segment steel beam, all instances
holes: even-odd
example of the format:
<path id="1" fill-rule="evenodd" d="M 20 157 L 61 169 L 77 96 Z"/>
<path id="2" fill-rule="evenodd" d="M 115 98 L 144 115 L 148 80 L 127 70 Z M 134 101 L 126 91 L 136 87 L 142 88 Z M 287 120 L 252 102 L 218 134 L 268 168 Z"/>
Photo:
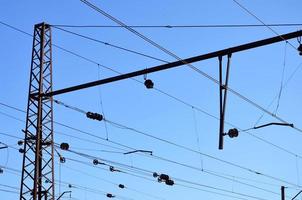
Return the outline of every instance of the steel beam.
<path id="1" fill-rule="evenodd" d="M 99 80 L 83 84 L 62 89 L 51 92 L 41 94 L 35 93 L 31 95 L 35 96 L 40 95 L 44 96 L 49 97 L 61 94 L 96 86 L 113 82 L 134 77 L 146 74 L 148 74 L 176 67 L 200 61 L 222 56 L 228 55 L 234 53 L 251 49 L 267 45 L 302 36 L 302 31 L 297 31 L 278 36 L 257 41 L 237 46 L 217 51 L 212 52 L 197 56 L 178 61 L 160 65 L 141 70 L 136 71 L 120 75 Z"/>

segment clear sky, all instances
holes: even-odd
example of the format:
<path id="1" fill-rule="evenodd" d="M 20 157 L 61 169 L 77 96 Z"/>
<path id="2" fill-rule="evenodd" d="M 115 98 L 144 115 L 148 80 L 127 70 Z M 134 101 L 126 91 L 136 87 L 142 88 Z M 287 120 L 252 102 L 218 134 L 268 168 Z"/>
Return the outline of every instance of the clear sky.
<path id="1" fill-rule="evenodd" d="M 71 150 L 91 155 L 90 159 L 57 149 L 67 159 L 62 165 L 55 156 L 56 195 L 71 190 L 71 199 L 91 200 L 106 199 L 105 193 L 115 194 L 117 199 L 178 199 L 230 200 L 235 199 L 280 199 L 280 187 L 285 185 L 288 200 L 301 190 L 302 180 L 302 151 L 301 146 L 302 132 L 289 127 L 273 126 L 241 132 L 237 138 L 225 137 L 224 150 L 218 150 L 219 112 L 219 86 L 187 66 L 146 75 L 154 82 L 155 89 L 146 89 L 143 84 L 130 79 L 54 97 L 58 100 L 86 111 L 103 113 L 106 119 L 140 131 L 140 133 L 112 124 L 87 119 L 85 115 L 54 103 L 54 120 L 82 131 L 78 131 L 55 124 L 54 137 L 56 143 L 68 142 Z M 7 106 L 26 110 L 27 103 L 30 65 L 31 60 L 32 38 L 3 24 L 7 24 L 32 35 L 34 24 L 45 22 L 52 25 L 118 25 L 78 0 L 28 1 L 2 0 L 0 6 L 0 142 L 10 146 L 6 149 L 0 149 L 0 168 L 4 170 L 0 177 L 0 200 L 14 200 L 19 198 L 22 163 L 22 155 L 18 151 L 17 138 L 23 138 L 25 114 Z M 173 28 L 146 28 L 138 27 L 134 29 L 182 58 L 194 56 L 274 36 L 299 30 L 302 26 L 270 27 L 210 28 L 182 28 L 172 27 L 177 25 L 262 24 L 232 0 L 201 0 L 105 1 L 90 0 L 97 6 L 128 25 L 169 25 Z M 230 69 L 229 87 L 298 128 L 302 129 L 301 115 L 302 111 L 300 104 L 302 97 L 301 81 L 302 69 L 301 57 L 295 49 L 299 46 L 297 39 L 292 39 L 288 43 L 284 42 L 233 54 Z M 52 42 L 83 57 L 82 58 L 53 47 L 53 88 L 58 89 L 116 75 L 105 67 L 124 73 L 159 65 L 163 62 L 82 38 L 52 27 Z M 62 28 L 108 43 L 170 62 L 176 60 L 123 28 L 102 27 L 94 28 Z M 302 24 L 301 0 L 255 0 L 251 1 L 237 0 L 266 24 L 294 23 Z M 235 127 L 245 129 L 264 124 L 280 121 L 266 114 L 259 120 L 264 112 L 230 92 L 227 99 L 225 131 Z M 192 64 L 214 78 L 218 79 L 218 58 Z M 176 182 L 172 187 L 161 183 L 152 177 L 152 172 L 167 174 Z M 138 154 L 123 155 L 131 149 L 113 143 L 122 144 L 132 148 L 153 151 L 153 156 Z M 108 166 L 95 166 L 92 162 L 93 158 L 99 158 L 122 172 L 110 172 Z M 147 136 L 142 133 L 170 142 L 170 144 Z M 124 184 L 126 189 L 119 188 L 117 184 Z M 137 80 L 145 81 L 141 75 Z"/>

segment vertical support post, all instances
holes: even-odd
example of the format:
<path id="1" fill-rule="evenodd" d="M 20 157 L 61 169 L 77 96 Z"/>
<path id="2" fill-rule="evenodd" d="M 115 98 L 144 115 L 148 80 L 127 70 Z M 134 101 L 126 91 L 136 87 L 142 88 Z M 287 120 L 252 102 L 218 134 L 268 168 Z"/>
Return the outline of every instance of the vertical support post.
<path id="1" fill-rule="evenodd" d="M 281 186 L 281 200 L 285 200 L 285 187 L 283 186 Z"/>
<path id="2" fill-rule="evenodd" d="M 224 119 L 223 112 L 223 96 L 222 77 L 222 56 L 220 56 L 218 57 L 219 61 L 219 91 L 220 105 L 219 110 L 220 108 L 220 117 L 219 134 L 219 149 L 221 150 L 223 149 L 223 145 L 224 141 L 223 140 L 224 134 L 224 130 L 223 117 Z"/>
<path id="3" fill-rule="evenodd" d="M 52 58 L 51 35 L 51 30 L 49 25 L 44 23 L 35 24 L 34 31 L 31 67 L 28 100 L 26 120 L 25 134 L 23 150 L 23 160 L 20 193 L 20 200 L 41 200 L 43 199 L 54 200 L 54 167 L 53 156 L 54 152 L 53 139 L 53 106 L 52 97 L 48 98 L 43 97 L 39 94 L 47 93 L 52 91 Z"/>
<path id="4" fill-rule="evenodd" d="M 220 107 L 220 117 L 219 136 L 219 150 L 221 150 L 223 149 L 224 137 L 225 135 L 224 130 L 225 112 L 227 97 L 227 92 L 229 76 L 229 72 L 231 55 L 232 54 L 228 54 L 227 59 L 227 66 L 225 80 L 224 84 L 223 82 L 223 75 L 222 60 L 222 56 L 220 56 L 218 57 L 219 61 L 219 89 Z"/>

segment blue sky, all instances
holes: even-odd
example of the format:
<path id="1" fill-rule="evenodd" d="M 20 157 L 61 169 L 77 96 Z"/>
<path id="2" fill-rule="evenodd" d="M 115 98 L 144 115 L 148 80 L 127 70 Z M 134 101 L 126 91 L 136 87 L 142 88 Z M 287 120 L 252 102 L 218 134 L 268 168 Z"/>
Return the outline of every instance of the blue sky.
<path id="1" fill-rule="evenodd" d="M 132 80 L 125 80 L 67 94 L 60 95 L 54 98 L 87 111 L 103 113 L 107 119 L 142 131 L 156 137 L 181 145 L 202 153 L 200 155 L 111 124 L 89 120 L 82 114 L 55 104 L 53 120 L 90 133 L 97 137 L 91 137 L 84 133 L 55 125 L 55 143 L 68 142 L 70 149 L 88 154 L 101 159 L 116 162 L 113 166 L 127 173 L 110 172 L 106 166 L 95 167 L 92 163 L 92 159 L 86 159 L 68 152 L 60 151 L 68 160 L 62 165 L 55 157 L 56 196 L 65 191 L 72 190 L 72 199 L 108 199 L 103 193 L 111 193 L 122 199 L 204 199 L 211 200 L 226 199 L 280 199 L 280 186 L 285 185 L 288 200 L 301 190 L 302 181 L 301 166 L 302 152 L 300 143 L 302 133 L 289 127 L 274 126 L 240 133 L 239 137 L 233 139 L 225 137 L 225 150 L 218 150 L 218 138 L 219 122 L 216 118 L 219 114 L 219 86 L 185 66 L 147 75 L 154 83 L 157 89 L 147 90 L 143 85 Z M 301 57 L 291 44 L 296 47 L 300 44 L 293 38 L 288 45 L 283 42 L 234 54 L 232 55 L 229 86 L 236 91 L 299 128 L 302 128 L 300 103 L 302 99 L 301 82 Z M 22 156 L 15 148 L 19 148 L 16 137 L 23 137 L 24 123 L 13 118 L 25 120 L 25 114 L 4 106 L 4 104 L 25 110 L 27 103 L 29 74 L 31 57 L 32 38 L 0 23 L 1 44 L 0 49 L 0 92 L 0 142 L 8 144 L 11 148 L 0 150 L 0 164 L 4 171 L 0 176 L 0 188 L 17 192 L 20 185 L 20 172 L 22 168 Z M 95 1 L 91 2 L 128 25 L 198 25 L 221 24 L 262 24 L 241 8 L 233 0 L 147 1 Z M 53 74 L 54 90 L 116 75 L 101 66 L 106 66 L 123 73 L 159 65 L 161 62 L 120 50 L 72 35 L 52 27 L 52 39 L 54 43 L 93 61 L 93 63 L 53 47 Z M 277 36 L 267 27 L 250 27 L 248 28 L 135 28 L 141 33 L 174 53 L 181 58 L 185 58 L 270 37 Z M 117 25 L 79 1 L 14 1 L 2 0 L 0 8 L 0 21 L 32 34 L 34 25 L 43 21 L 52 25 Z M 64 28 L 74 32 L 171 62 L 175 60 L 123 28 Z M 301 1 L 294 0 L 241 1 L 239 2 L 267 24 L 276 23 L 301 23 Z M 226 110 L 226 121 L 242 129 L 253 127 L 263 112 L 229 92 Z M 218 80 L 218 58 L 194 63 L 196 67 Z M 98 138 L 106 138 L 108 134 L 109 141 L 120 143 L 138 149 L 151 150 L 155 155 L 150 157 L 141 154 L 123 155 L 127 149 Z M 149 171 L 168 174 L 176 181 L 174 187 L 158 183 Z M 271 27 L 279 34 L 291 32 L 301 29 L 300 25 L 290 27 Z M 17 199 L 19 194 L 0 191 L 1 199 L 10 200 Z M 257 125 L 278 121 L 270 116 L 264 115 Z M 276 97 L 279 93 L 283 75 L 283 87 L 278 109 Z M 128 189 L 121 189 L 112 183 L 125 185 Z M 178 98 L 178 101 L 158 91 L 159 90 Z M 183 164 L 181 165 L 158 159 L 158 157 Z M 134 170 L 135 167 L 146 169 L 148 173 Z M 140 81 L 144 81 L 144 76 L 136 77 Z M 226 123 L 226 131 L 233 127 Z M 216 160 L 229 161 L 232 165 Z M 71 184 L 73 188 L 68 188 L 65 184 Z M 84 162 L 74 162 L 68 158 Z M 256 171 L 263 174 L 257 174 L 250 171 Z M 203 112 L 211 113 L 212 117 Z M 118 165 L 124 163 L 127 167 Z"/>

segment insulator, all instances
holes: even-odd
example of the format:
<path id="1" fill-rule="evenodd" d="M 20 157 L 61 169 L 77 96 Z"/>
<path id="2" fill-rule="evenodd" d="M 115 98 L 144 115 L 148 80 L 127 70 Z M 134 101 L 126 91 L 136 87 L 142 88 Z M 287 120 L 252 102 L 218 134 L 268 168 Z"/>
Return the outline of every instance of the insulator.
<path id="1" fill-rule="evenodd" d="M 67 143 L 61 143 L 60 146 L 61 149 L 64 150 L 69 150 L 69 144 Z"/>
<path id="2" fill-rule="evenodd" d="M 87 112 L 86 115 L 86 117 L 94 120 L 102 121 L 103 119 L 103 115 L 99 114 L 100 113 Z"/>
<path id="3" fill-rule="evenodd" d="M 24 153 L 25 152 L 24 149 L 20 148 L 19 151 L 20 153 Z"/>
<path id="4" fill-rule="evenodd" d="M 87 112 L 86 115 L 87 118 L 91 118 L 92 120 L 93 116 L 93 113 L 91 112 Z"/>
<path id="5" fill-rule="evenodd" d="M 229 138 L 230 137 L 231 138 L 238 137 L 239 133 L 239 131 L 235 128 L 231 129 L 228 131 Z"/>
<path id="6" fill-rule="evenodd" d="M 2 168 L 0 168 L 0 174 L 4 174 L 2 173 L 4 172 Z"/>
<path id="7" fill-rule="evenodd" d="M 155 172 L 154 171 L 153 176 L 155 178 L 159 176 L 159 175 Z"/>
<path id="8" fill-rule="evenodd" d="M 95 119 L 99 121 L 102 121 L 103 117 L 101 114 L 97 113 L 95 113 Z"/>
<path id="9" fill-rule="evenodd" d="M 23 144 L 23 140 L 19 140 L 17 144 L 20 146 Z"/>
<path id="10" fill-rule="evenodd" d="M 109 169 L 111 172 L 114 172 L 115 170 L 113 166 L 110 166 Z"/>
<path id="11" fill-rule="evenodd" d="M 144 85 L 145 85 L 147 89 L 152 89 L 154 86 L 154 82 L 153 84 L 152 80 L 148 79 L 146 81 L 145 79 Z"/>
<path id="12" fill-rule="evenodd" d="M 159 177 L 159 179 L 166 181 L 170 179 L 170 177 L 169 176 L 165 174 L 161 174 Z"/>
<path id="13" fill-rule="evenodd" d="M 66 161 L 65 157 L 60 156 L 60 163 L 65 163 Z"/>
<path id="14" fill-rule="evenodd" d="M 114 198 L 115 196 L 110 193 L 108 193 L 105 195 L 109 198 Z"/>
<path id="15" fill-rule="evenodd" d="M 167 183 L 165 184 L 170 186 L 174 185 L 174 181 L 170 179 L 168 181 L 167 179 L 165 183 Z"/>
<path id="16" fill-rule="evenodd" d="M 119 188 L 123 188 L 122 189 L 126 187 L 122 184 L 119 184 Z"/>
<path id="17" fill-rule="evenodd" d="M 94 165 L 98 165 L 99 163 L 100 162 L 96 159 L 94 159 L 93 162 Z"/>
<path id="18" fill-rule="evenodd" d="M 70 184 L 68 184 L 68 188 L 72 188 L 72 185 Z"/>

